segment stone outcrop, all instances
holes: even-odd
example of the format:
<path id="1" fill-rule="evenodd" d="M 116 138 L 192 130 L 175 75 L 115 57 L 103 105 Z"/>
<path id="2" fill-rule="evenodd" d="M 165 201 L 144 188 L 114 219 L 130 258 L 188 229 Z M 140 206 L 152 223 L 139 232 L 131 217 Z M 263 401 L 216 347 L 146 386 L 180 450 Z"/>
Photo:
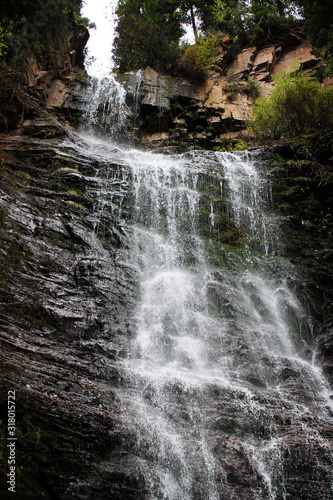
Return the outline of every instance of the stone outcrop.
<path id="1" fill-rule="evenodd" d="M 246 125 L 251 113 L 251 106 L 258 95 L 269 95 L 274 85 L 273 76 L 283 71 L 294 71 L 298 64 L 305 71 L 318 67 L 320 61 L 304 38 L 294 36 L 289 42 L 274 44 L 259 50 L 255 46 L 244 49 L 228 67 L 222 75 L 220 71 L 212 71 L 204 84 L 197 84 L 183 78 L 160 74 L 149 67 L 139 73 L 130 73 L 119 76 L 126 89 L 129 103 L 135 100 L 140 102 L 140 128 L 143 142 L 151 147 L 163 147 L 179 149 L 186 149 L 190 147 L 221 148 L 231 139 L 246 135 Z M 250 77 L 251 84 L 247 83 Z"/>
<path id="2" fill-rule="evenodd" d="M 126 91 L 126 104 L 136 113 L 132 132 L 143 145 L 154 148 L 179 151 L 194 148 L 223 149 L 245 139 L 248 134 L 246 127 L 251 113 L 251 106 L 258 95 L 268 96 L 274 86 L 273 77 L 283 71 L 294 71 L 299 64 L 304 71 L 312 70 L 319 66 L 320 60 L 314 53 L 301 33 L 290 34 L 287 39 L 260 49 L 254 46 L 244 49 L 231 64 L 225 66 L 225 54 L 221 54 L 214 63 L 213 69 L 204 83 L 196 83 L 181 77 L 162 74 L 150 68 L 116 76 Z M 66 81 L 63 77 L 53 79 L 48 85 L 46 97 L 46 107 L 48 111 L 75 124 L 89 105 L 84 85 L 71 72 Z"/>
<path id="3" fill-rule="evenodd" d="M 77 82 L 87 79 L 84 67 L 84 48 L 90 35 L 85 27 L 76 27 L 70 34 L 67 51 L 53 51 L 52 58 L 50 55 L 38 60 L 34 54 L 30 54 L 26 62 L 26 72 L 20 78 L 21 83 L 19 87 L 14 82 L 10 82 L 10 72 L 16 73 L 22 68 L 15 68 L 15 62 L 8 62 L 8 66 L 3 71 L 9 74 L 7 85 L 12 84 L 15 88 L 8 101 L 0 99 L 0 132 L 7 132 L 21 125 L 24 120 L 43 115 L 46 107 L 46 103 L 49 97 L 58 102 L 63 102 L 58 96 L 62 93 L 71 94 Z"/>

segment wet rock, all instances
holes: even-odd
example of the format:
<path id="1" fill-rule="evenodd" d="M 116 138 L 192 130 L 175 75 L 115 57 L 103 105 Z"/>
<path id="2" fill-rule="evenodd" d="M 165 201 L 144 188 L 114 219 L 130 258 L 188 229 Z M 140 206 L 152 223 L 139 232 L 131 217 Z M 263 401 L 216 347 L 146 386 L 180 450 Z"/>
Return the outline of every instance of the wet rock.
<path id="1" fill-rule="evenodd" d="M 8 390 L 15 390 L 17 399 L 16 415 L 20 444 L 18 463 L 22 474 L 18 477 L 17 493 L 22 498 L 73 497 L 68 484 L 93 473 L 97 457 L 104 457 L 112 447 L 112 430 L 118 418 L 117 414 L 116 391 L 121 374 L 114 361 L 124 349 L 118 334 L 128 334 L 132 306 L 137 293 L 133 272 L 121 264 L 122 247 L 126 237 L 122 234 L 118 240 L 118 252 L 117 256 L 110 240 L 99 241 L 89 214 L 98 203 L 96 186 L 104 182 L 90 177 L 95 168 L 86 160 L 81 166 L 79 158 L 73 158 L 76 168 L 68 167 L 68 156 L 58 154 L 49 142 L 20 136 L 7 136 L 1 138 L 4 175 L 1 180 L 0 227 L 1 250 L 0 265 L 0 318 L 2 347 L 0 361 L 2 374 L 1 415 L 4 419 Z M 116 215 L 110 212 L 103 215 L 106 224 L 111 227 L 120 225 Z M 45 125 L 38 120 L 29 124 L 30 130 L 44 129 Z M 94 471 L 94 478 L 102 483 L 101 474 Z M 2 478 L 8 472 L 5 466 L 1 471 Z M 81 491 L 74 494 L 74 498 L 82 498 Z"/>
<path id="2" fill-rule="evenodd" d="M 150 421 L 148 438 L 145 417 L 145 404 L 157 411 L 160 405 L 168 422 L 187 430 L 185 442 L 193 456 L 194 468 L 192 498 L 208 498 L 208 487 L 199 471 L 207 468 L 205 455 L 199 445 L 204 439 L 214 453 L 214 479 L 220 498 L 250 499 L 285 498 L 328 499 L 331 495 L 331 456 L 329 444 L 332 438 L 331 414 L 323 408 L 320 414 L 308 391 L 317 388 L 306 371 L 310 353 L 306 353 L 302 364 L 283 356 L 268 359 L 263 343 L 276 340 L 278 323 L 266 332 L 268 340 L 259 334 L 258 323 L 270 322 L 272 313 L 253 278 L 246 273 L 249 256 L 245 248 L 248 228 L 236 228 L 224 171 L 214 152 L 184 154 L 183 160 L 197 170 L 196 185 L 201 197 L 197 231 L 210 255 L 210 261 L 205 270 L 207 306 L 211 318 L 207 359 L 220 370 L 222 366 L 235 383 L 230 384 L 213 376 L 206 384 L 190 386 L 172 377 L 162 396 L 153 380 L 146 379 L 142 391 L 135 391 L 141 381 L 136 377 L 132 389 L 128 391 L 130 375 L 124 366 L 130 343 L 135 335 L 139 269 L 126 263 L 134 208 L 131 177 L 123 162 L 118 162 L 116 147 L 108 162 L 102 162 L 60 143 L 21 135 L 1 137 L 3 174 L 0 181 L 0 251 L 1 419 L 5 422 L 8 390 L 16 390 L 18 435 L 20 443 L 18 493 L 23 498 L 104 499 L 110 496 L 120 500 L 143 499 L 149 494 L 149 477 L 158 483 L 158 440 L 153 432 L 155 421 Z M 332 372 L 332 312 L 329 304 L 332 298 L 332 250 L 327 247 L 327 232 L 314 223 L 330 188 L 311 183 L 312 198 L 307 197 L 307 191 L 288 191 L 284 177 L 291 167 L 285 163 L 274 179 L 275 202 L 288 226 L 280 251 L 292 256 L 299 279 L 294 278 L 290 267 L 283 268 L 283 259 L 258 256 L 257 270 L 264 265 L 278 276 L 283 272 L 314 318 L 313 331 L 327 374 Z M 278 296 L 285 312 L 283 319 L 294 330 L 296 322 L 307 343 L 316 342 L 308 334 L 301 317 L 288 308 L 288 297 Z M 187 252 L 182 256 L 188 267 L 195 266 L 190 249 L 199 243 L 190 234 L 187 219 L 177 221 Z M 168 355 L 175 349 L 176 325 L 166 313 L 162 322 L 166 333 L 160 340 Z M 195 334 L 206 311 L 197 298 L 189 323 L 191 334 Z M 305 213 L 311 214 L 310 206 L 316 208 L 310 227 L 302 222 Z M 165 470 L 176 471 L 177 460 L 164 459 Z M 144 410 L 140 417 L 126 410 L 130 401 L 138 412 L 141 404 Z M 1 477 L 5 485 L 7 469 L 2 462 Z M 236 280 L 240 269 L 245 272 L 242 284 Z M 248 329 L 251 342 L 239 335 Z M 300 184 L 289 170 L 293 186 Z M 297 339 L 296 346 L 303 346 L 303 339 Z M 140 213 L 144 220 L 152 214 Z M 222 343 L 224 355 L 218 358 Z M 251 315 L 244 302 L 251 304 Z M 204 421 L 205 435 L 200 434 Z M 269 159 L 269 150 L 262 153 Z"/>

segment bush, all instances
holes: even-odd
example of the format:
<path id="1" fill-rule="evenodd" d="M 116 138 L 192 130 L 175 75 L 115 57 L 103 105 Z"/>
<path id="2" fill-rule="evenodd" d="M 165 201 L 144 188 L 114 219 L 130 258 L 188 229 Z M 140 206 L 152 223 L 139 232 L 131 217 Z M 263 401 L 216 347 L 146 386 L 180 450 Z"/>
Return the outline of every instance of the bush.
<path id="1" fill-rule="evenodd" d="M 265 6 L 261 6 L 254 10 L 254 14 L 249 23 L 249 43 L 252 44 L 261 46 L 265 42 L 269 40 L 274 40 L 275 38 L 282 37 L 288 32 L 291 27 L 293 20 L 277 13 L 271 12 Z"/>
<path id="2" fill-rule="evenodd" d="M 258 136 L 270 136 L 275 139 L 293 137 L 314 132 L 320 132 L 322 135 L 333 129 L 333 87 L 325 88 L 315 81 L 309 79 L 301 72 L 294 77 L 289 74 L 284 73 L 275 79 L 277 84 L 269 98 L 259 98 L 253 105 L 253 115 L 250 121 L 249 126 L 255 131 Z"/>
<path id="3" fill-rule="evenodd" d="M 256 81 L 250 77 L 248 77 L 247 81 L 243 87 L 241 92 L 247 95 L 256 99 L 260 96 L 261 90 L 261 88 L 257 81 Z"/>
<path id="4" fill-rule="evenodd" d="M 214 57 L 218 55 L 220 44 L 220 40 L 218 36 L 209 33 L 206 37 L 198 38 L 195 44 L 187 47 L 179 63 L 179 72 L 183 75 L 195 81 L 204 81 L 206 78 Z"/>

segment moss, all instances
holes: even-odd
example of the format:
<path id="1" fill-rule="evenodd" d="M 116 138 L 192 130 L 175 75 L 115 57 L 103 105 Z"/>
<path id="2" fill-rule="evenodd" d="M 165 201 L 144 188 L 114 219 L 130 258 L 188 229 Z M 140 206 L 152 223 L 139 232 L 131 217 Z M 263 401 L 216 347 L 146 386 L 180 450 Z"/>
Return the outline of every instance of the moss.
<path id="1" fill-rule="evenodd" d="M 65 203 L 71 207 L 71 208 L 81 210 L 86 210 L 86 208 L 83 204 L 70 200 L 65 200 Z"/>
<path id="2" fill-rule="evenodd" d="M 52 119 L 47 119 L 44 121 L 40 120 L 32 123 L 23 127 L 24 134 L 34 138 L 45 139 L 59 138 L 65 136 L 65 132 L 63 128 Z"/>
<path id="3" fill-rule="evenodd" d="M 67 192 L 69 194 L 74 195 L 72 196 L 83 197 L 84 195 L 84 193 L 78 189 L 68 189 Z"/>

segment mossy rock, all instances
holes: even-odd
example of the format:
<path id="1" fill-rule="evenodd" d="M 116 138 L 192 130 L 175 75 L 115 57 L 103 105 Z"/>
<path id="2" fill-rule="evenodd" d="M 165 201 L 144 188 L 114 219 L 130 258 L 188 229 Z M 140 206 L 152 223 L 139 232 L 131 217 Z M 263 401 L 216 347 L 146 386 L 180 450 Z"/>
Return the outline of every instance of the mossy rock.
<path id="1" fill-rule="evenodd" d="M 52 118 L 47 118 L 45 119 L 37 119 L 26 122 L 23 125 L 23 133 L 31 137 L 41 139 L 49 139 L 60 138 L 65 137 L 66 133 L 63 127 Z"/>

